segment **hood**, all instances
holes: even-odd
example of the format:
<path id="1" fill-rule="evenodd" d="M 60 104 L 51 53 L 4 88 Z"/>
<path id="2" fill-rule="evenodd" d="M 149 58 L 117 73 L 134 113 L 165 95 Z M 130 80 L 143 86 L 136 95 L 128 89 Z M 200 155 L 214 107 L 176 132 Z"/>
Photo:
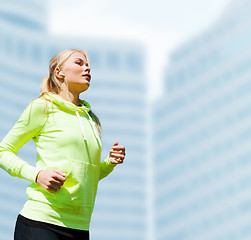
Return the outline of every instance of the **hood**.
<path id="1" fill-rule="evenodd" d="M 54 103 L 56 105 L 60 106 L 68 112 L 74 112 L 79 122 L 80 127 L 84 138 L 84 140 L 86 143 L 87 149 L 89 153 L 86 135 L 84 127 L 81 122 L 79 113 L 84 113 L 87 115 L 87 119 L 89 123 L 96 138 L 98 145 L 101 146 L 101 143 L 97 129 L 94 122 L 88 112 L 91 110 L 91 107 L 89 103 L 83 100 L 79 100 L 79 105 L 81 106 L 77 106 L 71 102 L 65 100 L 57 94 L 50 92 L 48 92 L 44 94 L 43 97 L 49 101 Z"/>
<path id="2" fill-rule="evenodd" d="M 71 112 L 76 112 L 76 111 L 80 113 L 83 112 L 89 112 L 91 109 L 91 107 L 89 103 L 83 100 L 79 100 L 79 105 L 81 106 L 77 106 L 71 102 L 65 100 L 60 96 L 57 94 L 50 92 L 48 92 L 43 95 L 43 97 L 46 99 L 53 102 L 55 105 L 59 105 L 60 106 L 64 109 Z"/>

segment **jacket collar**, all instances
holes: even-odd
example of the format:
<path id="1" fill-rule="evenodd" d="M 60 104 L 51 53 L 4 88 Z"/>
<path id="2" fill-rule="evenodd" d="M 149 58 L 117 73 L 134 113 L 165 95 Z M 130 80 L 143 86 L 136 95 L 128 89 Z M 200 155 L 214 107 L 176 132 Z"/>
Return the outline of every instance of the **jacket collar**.
<path id="1" fill-rule="evenodd" d="M 82 112 L 89 112 L 91 109 L 91 107 L 89 103 L 83 100 L 79 100 L 79 105 L 81 106 L 77 106 L 71 102 L 65 100 L 60 96 L 57 94 L 50 92 L 48 92 L 43 95 L 45 98 L 46 99 L 53 102 L 56 105 L 60 106 L 66 110 L 67 111 L 71 111 L 75 112 L 77 111 L 81 113 Z"/>

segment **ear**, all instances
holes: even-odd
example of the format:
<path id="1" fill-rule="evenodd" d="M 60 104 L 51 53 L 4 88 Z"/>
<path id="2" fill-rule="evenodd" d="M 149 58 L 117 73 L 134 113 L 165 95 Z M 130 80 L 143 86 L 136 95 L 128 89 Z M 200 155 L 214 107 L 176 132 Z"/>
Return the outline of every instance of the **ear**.
<path id="1" fill-rule="evenodd" d="M 56 67 L 54 71 L 54 73 L 57 79 L 63 79 L 64 77 L 64 75 L 62 73 L 60 68 L 58 67 Z"/>

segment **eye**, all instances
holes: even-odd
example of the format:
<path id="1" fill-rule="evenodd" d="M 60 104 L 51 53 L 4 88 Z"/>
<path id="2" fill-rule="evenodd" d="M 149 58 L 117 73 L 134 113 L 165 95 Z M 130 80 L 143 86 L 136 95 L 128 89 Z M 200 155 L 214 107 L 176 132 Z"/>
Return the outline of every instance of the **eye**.
<path id="1" fill-rule="evenodd" d="M 79 61 L 77 62 L 76 63 L 76 64 L 81 65 L 81 62 Z"/>

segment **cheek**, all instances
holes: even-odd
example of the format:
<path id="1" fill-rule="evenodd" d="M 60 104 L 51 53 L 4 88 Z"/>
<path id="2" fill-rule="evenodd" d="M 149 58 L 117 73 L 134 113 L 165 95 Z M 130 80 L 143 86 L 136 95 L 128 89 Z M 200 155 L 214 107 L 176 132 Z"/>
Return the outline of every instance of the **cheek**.
<path id="1" fill-rule="evenodd" d="M 72 68 L 72 72 L 76 74 L 78 74 L 82 72 L 82 68 L 77 65 L 73 67 Z"/>
<path id="2" fill-rule="evenodd" d="M 82 69 L 78 67 L 73 67 L 69 69 L 67 69 L 68 75 L 68 76 L 72 76 L 72 77 L 81 75 L 82 71 Z"/>

